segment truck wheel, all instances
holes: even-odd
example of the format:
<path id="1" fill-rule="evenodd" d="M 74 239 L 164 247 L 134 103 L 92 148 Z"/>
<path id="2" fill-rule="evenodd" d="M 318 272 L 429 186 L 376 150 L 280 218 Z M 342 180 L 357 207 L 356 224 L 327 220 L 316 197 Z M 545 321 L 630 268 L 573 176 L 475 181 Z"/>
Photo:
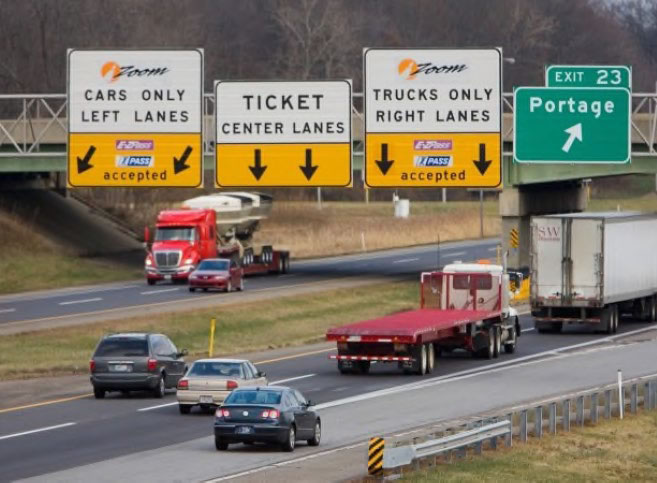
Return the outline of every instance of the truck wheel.
<path id="1" fill-rule="evenodd" d="M 504 347 L 504 349 L 505 353 L 510 354 L 514 353 L 516 348 L 517 340 L 515 325 L 511 328 L 509 330 L 509 339 L 505 342 Z"/>
<path id="2" fill-rule="evenodd" d="M 616 333 L 618 329 L 620 317 L 620 313 L 619 306 L 614 304 L 613 309 L 614 307 L 613 314 L 613 318 L 614 322 L 613 327 L 613 333 Z"/>
<path id="3" fill-rule="evenodd" d="M 653 322 L 657 321 L 657 296 L 653 296 L 649 299 L 651 299 L 651 307 L 650 313 L 649 322 Z"/>
<path id="4" fill-rule="evenodd" d="M 613 334 L 614 322 L 614 305 L 609 305 L 604 307 L 601 314 L 601 331 L 608 334 Z"/>
<path id="5" fill-rule="evenodd" d="M 340 373 L 344 375 L 349 374 L 352 372 L 351 368 L 347 368 L 342 360 L 338 360 L 337 362 L 337 366 Z"/>
<path id="6" fill-rule="evenodd" d="M 433 343 L 429 343 L 428 345 L 427 343 L 427 373 L 429 374 L 433 373 L 433 372 L 435 365 L 435 349 Z"/>
<path id="7" fill-rule="evenodd" d="M 495 344 L 494 351 L 494 358 L 500 357 L 499 356 L 501 352 L 501 328 L 499 327 L 494 327 Z"/>
<path id="8" fill-rule="evenodd" d="M 428 358 L 426 344 L 423 344 L 420 348 L 419 353 L 419 357 L 417 371 L 418 375 L 424 376 L 427 372 L 427 360 Z"/>
<path id="9" fill-rule="evenodd" d="M 359 361 L 356 366 L 356 372 L 359 374 L 368 374 L 370 370 L 371 365 L 371 361 Z"/>
<path id="10" fill-rule="evenodd" d="M 483 357 L 489 359 L 493 359 L 495 351 L 495 339 L 494 328 L 490 327 L 488 331 L 488 345 L 483 351 Z"/>

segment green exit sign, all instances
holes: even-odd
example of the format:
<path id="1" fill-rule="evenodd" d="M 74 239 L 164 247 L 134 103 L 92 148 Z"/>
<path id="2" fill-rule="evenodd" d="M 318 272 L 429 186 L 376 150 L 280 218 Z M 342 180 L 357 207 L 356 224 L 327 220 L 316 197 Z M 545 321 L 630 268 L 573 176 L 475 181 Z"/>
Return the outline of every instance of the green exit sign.
<path id="1" fill-rule="evenodd" d="M 563 88 L 541 87 L 520 87 L 514 91 L 514 161 L 522 163 L 626 163 L 630 161 L 631 145 L 631 98 L 630 91 L 625 88 Z"/>
<path id="2" fill-rule="evenodd" d="M 631 90 L 632 83 L 631 72 L 631 68 L 627 66 L 585 66 L 551 65 L 546 68 L 546 87 L 623 87 Z"/>

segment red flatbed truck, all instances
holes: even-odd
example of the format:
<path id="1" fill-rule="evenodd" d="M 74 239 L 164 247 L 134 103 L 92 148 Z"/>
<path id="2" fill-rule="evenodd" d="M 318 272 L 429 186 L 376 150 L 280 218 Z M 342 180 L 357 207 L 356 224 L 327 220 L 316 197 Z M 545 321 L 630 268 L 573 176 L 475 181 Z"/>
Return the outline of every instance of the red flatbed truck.
<path id="1" fill-rule="evenodd" d="M 514 353 L 521 332 L 516 310 L 509 306 L 509 277 L 500 265 L 455 263 L 445 267 L 442 272 L 430 272 L 421 274 L 420 309 L 403 312 L 330 329 L 326 334 L 327 340 L 337 342 L 338 354 L 328 356 L 336 361 L 341 373 L 367 373 L 372 362 L 383 363 L 395 363 L 407 373 L 425 374 L 433 372 L 435 359 L 441 353 L 461 349 L 481 357 L 490 358 L 497 357 L 503 348 L 506 353 Z"/>

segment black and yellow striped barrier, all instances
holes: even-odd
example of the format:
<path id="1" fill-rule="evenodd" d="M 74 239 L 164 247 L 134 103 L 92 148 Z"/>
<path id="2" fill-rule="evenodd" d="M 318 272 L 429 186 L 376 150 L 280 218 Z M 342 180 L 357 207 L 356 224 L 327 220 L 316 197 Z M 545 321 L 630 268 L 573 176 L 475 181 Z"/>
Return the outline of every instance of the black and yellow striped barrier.
<path id="1" fill-rule="evenodd" d="M 519 246 L 519 234 L 517 229 L 515 228 L 514 228 L 510 230 L 510 246 L 513 248 L 518 248 Z"/>
<path id="2" fill-rule="evenodd" d="M 383 472 L 383 455 L 385 444 L 385 439 L 378 437 L 370 438 L 369 444 L 368 459 L 368 475 L 377 475 Z"/>

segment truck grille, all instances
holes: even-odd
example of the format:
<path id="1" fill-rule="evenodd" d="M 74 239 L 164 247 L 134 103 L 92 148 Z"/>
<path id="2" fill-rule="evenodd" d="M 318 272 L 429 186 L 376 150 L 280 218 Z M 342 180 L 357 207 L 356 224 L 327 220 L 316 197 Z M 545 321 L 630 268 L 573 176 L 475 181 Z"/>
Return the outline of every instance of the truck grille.
<path id="1" fill-rule="evenodd" d="M 180 252 L 169 252 L 161 251 L 159 252 L 155 252 L 155 260 L 158 267 L 165 268 L 170 267 L 174 267 L 178 266 L 180 258 Z"/>

